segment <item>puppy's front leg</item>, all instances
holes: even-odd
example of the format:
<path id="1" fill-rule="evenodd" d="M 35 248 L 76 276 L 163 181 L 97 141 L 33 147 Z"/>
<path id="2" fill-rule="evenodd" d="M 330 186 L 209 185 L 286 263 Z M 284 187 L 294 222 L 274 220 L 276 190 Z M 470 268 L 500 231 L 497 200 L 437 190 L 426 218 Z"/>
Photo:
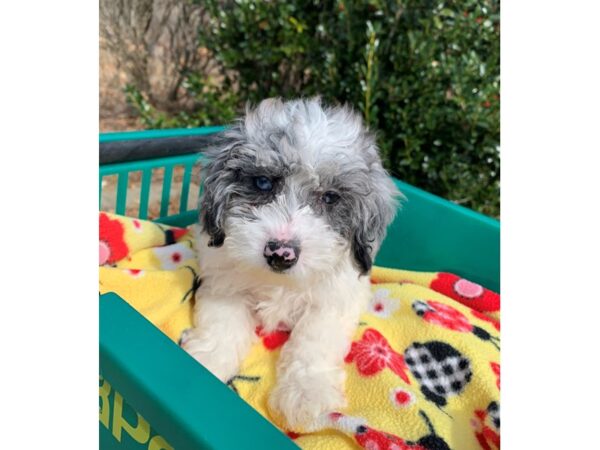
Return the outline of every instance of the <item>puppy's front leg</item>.
<path id="1" fill-rule="evenodd" d="M 346 404 L 344 393 L 345 370 L 343 360 L 349 349 L 352 336 L 357 324 L 358 314 L 342 316 L 334 311 L 315 310 L 304 316 L 294 328 L 289 339 L 283 348 L 278 362 L 276 386 L 270 396 L 269 405 L 276 418 L 282 415 L 291 429 L 297 431 L 312 431 L 318 427 L 318 418 L 324 414 L 343 408 Z"/>
<path id="2" fill-rule="evenodd" d="M 203 292 L 201 288 L 196 295 L 196 304 L 194 321 L 195 327 L 182 338 L 182 347 L 192 356 L 222 381 L 226 381 L 236 374 L 242 361 L 248 352 L 252 344 L 256 340 L 255 329 L 256 324 L 243 296 L 231 296 L 227 298 L 219 298 Z"/>

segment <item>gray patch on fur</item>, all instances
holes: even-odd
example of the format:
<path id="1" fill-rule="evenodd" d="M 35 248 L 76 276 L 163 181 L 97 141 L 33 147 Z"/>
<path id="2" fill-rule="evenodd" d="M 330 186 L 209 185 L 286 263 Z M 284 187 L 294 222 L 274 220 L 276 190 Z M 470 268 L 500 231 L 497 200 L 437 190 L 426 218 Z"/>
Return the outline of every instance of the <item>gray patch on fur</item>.
<path id="1" fill-rule="evenodd" d="M 347 240 L 361 273 L 367 273 L 396 211 L 399 191 L 382 166 L 373 134 L 366 129 L 360 116 L 348 107 L 323 107 L 318 98 L 283 102 L 279 99 L 264 100 L 254 109 L 248 107 L 245 116 L 224 133 L 220 141 L 205 153 L 209 162 L 203 167 L 204 189 L 201 201 L 201 221 L 203 229 L 212 238 L 209 245 L 221 246 L 226 236 L 225 220 L 228 215 L 242 216 L 252 220 L 252 207 L 272 202 L 277 195 L 294 195 L 302 205 L 310 205 L 315 212 L 324 216 L 333 229 Z M 268 176 L 273 182 L 273 192 L 261 192 L 253 185 L 256 176 Z M 328 191 L 334 191 L 341 196 L 335 204 L 324 204 L 321 196 Z"/>

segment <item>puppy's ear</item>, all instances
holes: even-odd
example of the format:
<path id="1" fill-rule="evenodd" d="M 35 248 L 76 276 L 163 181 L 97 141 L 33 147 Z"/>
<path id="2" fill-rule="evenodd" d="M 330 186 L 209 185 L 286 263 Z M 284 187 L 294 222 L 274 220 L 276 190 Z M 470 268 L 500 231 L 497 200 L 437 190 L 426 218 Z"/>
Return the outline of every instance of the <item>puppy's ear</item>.
<path id="1" fill-rule="evenodd" d="M 358 214 L 360 215 L 352 237 L 351 248 L 355 260 L 362 276 L 370 271 L 377 252 L 386 235 L 387 228 L 394 218 L 399 204 L 399 199 L 403 197 L 393 181 L 378 161 L 371 170 L 368 177 L 369 191 L 361 200 Z"/>
<path id="2" fill-rule="evenodd" d="M 362 231 L 356 231 L 353 238 L 351 249 L 356 262 L 360 270 L 360 274 L 363 275 L 367 274 L 372 268 L 372 259 L 370 255 L 371 250 L 371 246 L 367 243 L 363 242 L 366 237 Z"/>
<path id="3" fill-rule="evenodd" d="M 208 246 L 221 247 L 225 239 L 225 232 L 224 227 L 225 213 L 231 190 L 236 176 L 235 171 L 228 169 L 227 164 L 232 152 L 240 142 L 239 129 L 233 128 L 218 137 L 213 145 L 203 153 L 205 160 L 202 170 L 203 187 L 202 196 L 200 200 L 200 219 L 202 230 L 208 234 L 210 238 Z"/>

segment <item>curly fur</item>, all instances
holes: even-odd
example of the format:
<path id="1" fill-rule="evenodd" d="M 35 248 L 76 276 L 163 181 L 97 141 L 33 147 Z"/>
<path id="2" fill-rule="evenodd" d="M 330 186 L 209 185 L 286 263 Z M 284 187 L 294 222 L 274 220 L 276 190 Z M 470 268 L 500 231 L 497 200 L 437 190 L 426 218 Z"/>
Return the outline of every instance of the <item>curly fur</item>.
<path id="1" fill-rule="evenodd" d="M 195 326 L 186 337 L 183 347 L 224 382 L 234 375 L 255 339 L 255 327 L 260 324 L 268 332 L 283 326 L 293 331 L 282 350 L 277 369 L 277 383 L 269 402 L 272 413 L 283 416 L 290 428 L 310 430 L 320 415 L 344 406 L 344 376 L 343 363 L 359 318 L 370 297 L 368 272 L 397 208 L 398 191 L 382 166 L 373 135 L 365 127 L 360 116 L 347 107 L 324 107 L 318 99 L 287 101 L 267 99 L 253 109 L 247 108 L 246 115 L 224 134 L 219 143 L 207 152 L 208 163 L 204 166 L 204 186 L 197 240 L 200 269 L 204 281 L 196 296 Z M 283 273 L 272 271 L 262 254 L 266 243 L 271 239 L 292 240 L 302 248 L 297 263 Z M 267 176 L 274 186 L 270 192 L 259 191 L 254 184 L 255 177 Z M 340 198 L 332 205 L 323 201 L 324 192 L 335 192 Z"/>

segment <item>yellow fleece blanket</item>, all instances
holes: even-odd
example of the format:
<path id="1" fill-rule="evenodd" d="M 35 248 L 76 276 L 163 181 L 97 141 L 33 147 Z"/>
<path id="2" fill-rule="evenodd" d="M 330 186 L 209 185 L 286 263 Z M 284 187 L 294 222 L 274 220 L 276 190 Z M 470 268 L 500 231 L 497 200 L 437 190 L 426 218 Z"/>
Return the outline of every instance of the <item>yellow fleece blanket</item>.
<path id="1" fill-rule="evenodd" d="M 347 375 L 346 391 L 349 405 L 345 410 L 330 414 L 318 433 L 299 434 L 283 429 L 302 449 L 427 450 L 500 449 L 499 398 L 500 394 L 499 295 L 453 274 L 413 272 L 375 267 L 372 272 L 373 296 L 356 332 L 351 348 L 345 359 Z M 187 230 L 100 212 L 100 293 L 116 292 L 174 341 L 178 343 L 182 332 L 192 326 L 192 301 L 201 276 L 196 263 L 192 235 Z M 238 374 L 227 383 L 230 387 L 267 419 L 272 421 L 267 408 L 268 395 L 275 380 L 275 361 L 289 334 L 281 330 L 264 336 L 258 328 L 257 333 L 261 338 L 248 355 Z"/>

